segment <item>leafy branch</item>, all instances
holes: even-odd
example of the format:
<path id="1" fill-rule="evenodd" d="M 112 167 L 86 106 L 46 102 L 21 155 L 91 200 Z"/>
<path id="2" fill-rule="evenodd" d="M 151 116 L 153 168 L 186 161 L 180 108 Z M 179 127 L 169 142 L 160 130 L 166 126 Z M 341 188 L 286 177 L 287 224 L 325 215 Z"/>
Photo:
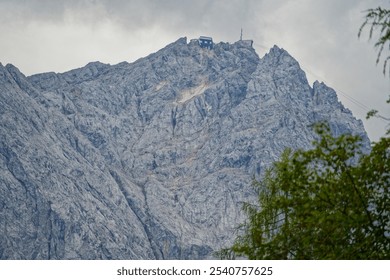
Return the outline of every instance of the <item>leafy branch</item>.
<path id="1" fill-rule="evenodd" d="M 375 43 L 375 47 L 379 49 L 376 62 L 378 64 L 385 46 L 388 45 L 390 50 L 390 10 L 384 9 L 380 7 L 374 9 L 369 9 L 365 11 L 366 15 L 365 20 L 361 26 L 358 33 L 358 37 L 360 38 L 364 28 L 367 26 L 370 26 L 369 33 L 369 39 L 372 39 L 375 30 L 379 30 L 379 40 Z M 389 54 L 384 61 L 383 72 L 385 76 L 387 65 L 390 59 Z"/>

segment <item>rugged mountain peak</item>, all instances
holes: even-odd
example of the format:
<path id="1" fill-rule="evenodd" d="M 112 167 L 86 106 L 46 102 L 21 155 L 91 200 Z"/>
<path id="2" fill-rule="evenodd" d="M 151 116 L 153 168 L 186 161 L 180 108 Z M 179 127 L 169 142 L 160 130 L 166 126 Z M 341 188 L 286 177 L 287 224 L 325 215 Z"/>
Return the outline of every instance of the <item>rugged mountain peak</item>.
<path id="1" fill-rule="evenodd" d="M 9 63 L 4 67 L 10 72 L 17 72 L 20 76 L 21 74 L 21 73 L 17 67 Z"/>
<path id="2" fill-rule="evenodd" d="M 343 106 L 338 101 L 337 95 L 335 91 L 324 84 L 323 82 L 315 81 L 313 85 L 313 98 L 315 101 L 317 105 L 324 104 L 334 105 L 338 105 L 337 107 Z"/>
<path id="3" fill-rule="evenodd" d="M 301 81 L 301 78 L 303 83 L 307 83 L 306 76 L 304 72 L 301 68 L 297 60 L 290 55 L 287 51 L 275 45 L 270 50 L 262 59 L 262 63 L 266 65 L 275 69 L 274 74 L 276 79 L 282 78 L 284 77 L 288 77 L 295 72 L 300 72 L 298 74 Z"/>
<path id="4" fill-rule="evenodd" d="M 274 45 L 270 50 L 268 54 L 274 56 L 280 56 L 282 53 L 287 52 L 282 48 L 281 48 L 276 45 Z"/>
<path id="5" fill-rule="evenodd" d="M 12 73 L 12 68 L 15 67 L 17 69 L 16 67 L 10 64 L 7 64 L 5 67 L 4 65 L 0 63 L 0 77 L 2 77 L 3 81 L 10 79 L 13 80 L 13 79 L 9 70 L 10 68 L 11 70 Z"/>
<path id="6" fill-rule="evenodd" d="M 252 176 L 260 177 L 268 166 L 277 159 L 286 147 L 294 149 L 309 147 L 315 136 L 309 125 L 317 121 L 328 120 L 335 134 L 352 132 L 366 136 L 363 126 L 337 99 L 335 92 L 318 81 L 311 88 L 298 62 L 286 51 L 275 46 L 263 58 L 259 58 L 249 41 L 215 44 L 212 50 L 201 48 L 199 44 L 184 37 L 156 52 L 135 62 L 110 65 L 97 62 L 63 73 L 45 73 L 26 77 L 12 66 L 0 67 L 0 236 L 0 259 L 149 259 L 194 259 L 210 257 L 212 251 L 232 243 L 236 226 L 243 221 L 242 202 L 256 200 L 256 195 L 250 185 Z"/>
<path id="7" fill-rule="evenodd" d="M 3 65 L 3 64 L 0 63 L 0 78 L 3 82 L 4 81 L 8 78 L 7 77 L 9 74 L 7 70 Z"/>
<path id="8" fill-rule="evenodd" d="M 169 48 L 169 46 L 182 45 L 182 46 L 187 44 L 187 37 L 182 37 L 180 38 L 174 42 L 168 45 L 167 47 Z"/>
<path id="9" fill-rule="evenodd" d="M 25 87 L 25 85 L 22 85 L 25 83 L 26 79 L 25 75 L 21 73 L 19 69 L 15 66 L 11 64 L 7 64 L 5 67 L 5 68 L 15 81 L 16 82 L 22 87 Z"/>

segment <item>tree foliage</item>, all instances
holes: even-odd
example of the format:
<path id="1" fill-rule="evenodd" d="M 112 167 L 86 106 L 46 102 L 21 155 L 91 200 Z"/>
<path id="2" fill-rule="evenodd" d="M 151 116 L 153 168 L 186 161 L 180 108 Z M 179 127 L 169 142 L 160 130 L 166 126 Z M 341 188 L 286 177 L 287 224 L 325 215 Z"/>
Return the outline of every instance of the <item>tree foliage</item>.
<path id="1" fill-rule="evenodd" d="M 369 39 L 371 39 L 375 30 L 380 29 L 378 42 L 375 43 L 375 47 L 379 49 L 376 62 L 378 64 L 385 46 L 388 45 L 388 50 L 390 50 L 390 10 L 384 9 L 380 7 L 374 9 L 369 9 L 365 11 L 366 13 L 365 20 L 361 26 L 358 33 L 358 37 L 360 38 L 364 28 L 371 25 L 369 33 Z M 377 117 L 382 119 L 388 122 L 390 119 L 383 116 L 379 114 L 378 110 L 372 109 L 367 113 L 366 118 Z M 387 64 L 390 59 L 390 57 L 388 54 L 384 61 L 383 70 L 383 74 L 386 75 L 386 70 Z M 389 97 L 386 103 L 390 103 L 390 95 Z M 390 134 L 390 128 L 386 131 Z M 390 64 L 389 69 L 390 71 Z M 390 72 L 389 75 L 390 78 Z"/>
<path id="2" fill-rule="evenodd" d="M 369 36 L 370 40 L 373 37 L 374 31 L 379 30 L 379 38 L 375 45 L 378 49 L 378 53 L 376 63 L 378 64 L 380 60 L 383 51 L 386 45 L 388 50 L 390 49 L 390 10 L 384 9 L 380 7 L 374 9 L 368 9 L 366 12 L 365 20 L 361 26 L 359 30 L 358 37 L 360 37 L 364 28 L 367 26 L 370 26 L 369 32 Z M 384 61 L 383 72 L 385 75 L 388 61 L 390 60 L 390 56 L 387 56 Z"/>
<path id="3" fill-rule="evenodd" d="M 384 138 L 374 144 L 369 154 L 361 154 L 361 142 L 358 136 L 344 135 L 334 138 L 327 125 L 321 124 L 314 128 L 320 137 L 314 144 L 314 148 L 306 151 L 300 150 L 294 152 L 286 150 L 279 161 L 274 163 L 261 181 L 254 180 L 253 184 L 258 192 L 258 205 L 245 204 L 244 209 L 248 216 L 248 220 L 241 228 L 243 234 L 237 238 L 233 247 L 218 252 L 221 258 L 232 258 L 232 256 L 244 256 L 250 259 L 390 259 L 390 138 Z"/>

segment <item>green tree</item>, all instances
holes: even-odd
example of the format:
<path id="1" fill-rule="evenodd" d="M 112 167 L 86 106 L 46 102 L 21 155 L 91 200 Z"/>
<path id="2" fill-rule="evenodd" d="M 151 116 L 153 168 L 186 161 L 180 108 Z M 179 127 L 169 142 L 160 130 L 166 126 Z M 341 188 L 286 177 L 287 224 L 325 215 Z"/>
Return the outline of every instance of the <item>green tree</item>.
<path id="1" fill-rule="evenodd" d="M 274 163 L 261 181 L 254 180 L 253 184 L 258 192 L 258 205 L 245 204 L 244 209 L 248 216 L 247 222 L 241 226 L 242 233 L 232 247 L 219 252 L 220 257 L 244 256 L 250 259 L 390 259 L 390 199 L 389 195 L 390 177 L 390 138 L 384 138 L 374 144 L 369 154 L 361 154 L 361 140 L 357 136 L 345 135 L 336 138 L 332 136 L 326 124 L 316 125 L 315 129 L 321 139 L 313 143 L 315 148 L 306 151 L 300 150 L 294 152 L 286 150 L 279 161 Z"/>

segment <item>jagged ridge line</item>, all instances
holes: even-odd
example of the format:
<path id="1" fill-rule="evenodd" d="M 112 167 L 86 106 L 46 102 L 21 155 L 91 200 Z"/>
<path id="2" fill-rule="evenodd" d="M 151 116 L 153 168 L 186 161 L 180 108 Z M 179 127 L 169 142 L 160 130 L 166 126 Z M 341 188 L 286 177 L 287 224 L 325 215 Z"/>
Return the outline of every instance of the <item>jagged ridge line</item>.
<path id="1" fill-rule="evenodd" d="M 332 88 L 336 90 L 336 93 L 339 93 L 348 100 L 354 104 L 367 112 L 371 110 L 370 108 L 365 105 L 355 98 L 337 88 L 332 86 Z M 302 69 L 306 72 L 314 76 L 318 79 L 326 83 L 326 84 L 330 84 L 322 77 L 316 74 L 312 71 L 306 68 L 301 66 Z M 375 114 L 373 116 L 383 121 L 383 122 L 390 121 L 390 118 L 384 116 L 380 114 Z M 253 43 L 257 46 L 263 49 L 267 50 L 270 48 L 268 48 L 263 45 L 257 43 Z"/>

